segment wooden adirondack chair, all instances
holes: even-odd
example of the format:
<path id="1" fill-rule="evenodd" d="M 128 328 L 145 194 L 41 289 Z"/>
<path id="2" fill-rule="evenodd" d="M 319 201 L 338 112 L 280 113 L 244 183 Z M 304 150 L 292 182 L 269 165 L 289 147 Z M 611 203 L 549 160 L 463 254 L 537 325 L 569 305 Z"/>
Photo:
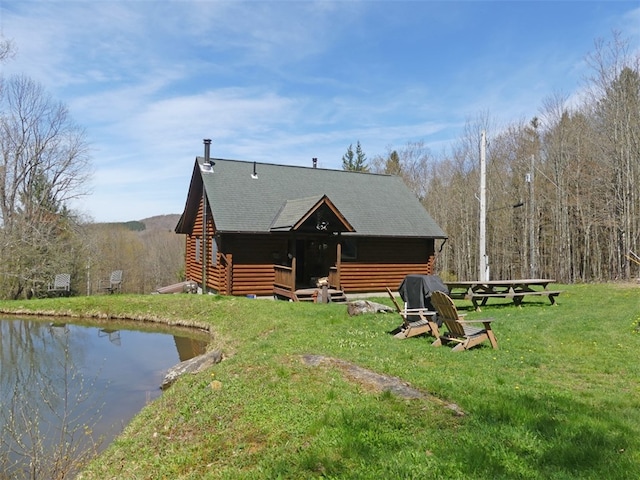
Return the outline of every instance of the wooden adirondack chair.
<path id="1" fill-rule="evenodd" d="M 402 339 L 425 334 L 431 335 L 436 339 L 431 346 L 440 346 L 441 344 L 439 329 L 435 319 L 435 311 L 430 311 L 426 308 L 417 308 L 411 309 L 405 307 L 399 312 L 403 319 L 403 324 L 394 331 L 394 337 Z"/>
<path id="2" fill-rule="evenodd" d="M 56 274 L 54 278 L 53 284 L 49 284 L 47 288 L 47 294 L 59 294 L 67 296 L 70 294 L 70 290 L 71 274 Z"/>
<path id="3" fill-rule="evenodd" d="M 109 280 L 104 282 L 104 287 L 102 280 L 99 283 L 99 289 L 108 291 L 110 294 L 121 291 L 123 271 L 121 270 L 116 270 L 111 273 Z"/>
<path id="4" fill-rule="evenodd" d="M 440 334 L 441 343 L 454 342 L 458 344 L 452 349 L 455 351 L 460 351 L 469 349 L 487 340 L 489 340 L 494 349 L 498 348 L 497 341 L 491 327 L 492 319 L 465 320 L 459 315 L 456 307 L 451 298 L 442 292 L 434 291 L 431 296 L 431 301 L 438 314 L 439 318 L 447 328 L 448 332 Z M 472 323 L 482 323 L 485 328 L 480 328 L 468 325 Z"/>
<path id="5" fill-rule="evenodd" d="M 396 338 L 403 339 L 425 334 L 432 335 L 436 339 L 431 346 L 440 346 L 441 344 L 438 326 L 435 320 L 435 312 L 423 307 L 413 308 L 409 308 L 407 301 L 402 309 L 390 289 L 387 286 L 386 289 L 396 309 L 404 321 L 400 326 L 390 332 Z"/>

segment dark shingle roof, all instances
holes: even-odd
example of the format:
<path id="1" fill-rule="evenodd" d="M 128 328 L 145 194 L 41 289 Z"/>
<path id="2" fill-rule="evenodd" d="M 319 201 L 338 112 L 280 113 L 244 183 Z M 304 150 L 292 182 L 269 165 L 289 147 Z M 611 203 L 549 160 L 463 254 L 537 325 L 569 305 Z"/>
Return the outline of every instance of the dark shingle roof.
<path id="1" fill-rule="evenodd" d="M 221 232 L 269 232 L 275 222 L 279 224 L 288 223 L 293 217 L 325 194 L 355 229 L 354 235 L 447 238 L 445 234 L 399 177 L 345 171 L 259 163 L 255 164 L 257 178 L 252 178 L 254 162 L 214 159 L 213 171 L 201 173 L 204 186 L 217 230 Z M 199 156 L 196 160 L 198 167 L 205 161 Z M 199 168 L 195 168 L 194 174 L 198 174 Z"/>
<path id="2" fill-rule="evenodd" d="M 275 230 L 288 229 L 292 226 L 315 205 L 323 198 L 317 195 L 316 196 L 299 199 L 294 199 L 286 200 L 284 204 L 272 222 L 270 229 Z"/>

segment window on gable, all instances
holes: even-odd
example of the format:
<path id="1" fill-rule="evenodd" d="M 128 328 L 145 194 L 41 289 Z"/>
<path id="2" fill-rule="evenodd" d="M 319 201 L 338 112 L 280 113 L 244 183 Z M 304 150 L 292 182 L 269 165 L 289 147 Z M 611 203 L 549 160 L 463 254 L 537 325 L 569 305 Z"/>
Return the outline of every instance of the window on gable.
<path id="1" fill-rule="evenodd" d="M 195 247 L 195 258 L 196 262 L 200 263 L 201 261 L 201 240 L 200 238 L 196 238 Z"/>

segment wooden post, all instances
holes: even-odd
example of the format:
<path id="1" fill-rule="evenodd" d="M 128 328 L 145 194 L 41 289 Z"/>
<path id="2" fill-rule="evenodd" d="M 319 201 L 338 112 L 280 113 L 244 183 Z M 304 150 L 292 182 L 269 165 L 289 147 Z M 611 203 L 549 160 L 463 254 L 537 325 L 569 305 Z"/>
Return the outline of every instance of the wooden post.
<path id="1" fill-rule="evenodd" d="M 296 272 L 296 259 L 295 255 L 294 255 L 291 261 L 291 276 L 289 288 L 290 288 L 291 292 L 295 292 Z"/>
<path id="2" fill-rule="evenodd" d="M 226 272 L 227 294 L 228 295 L 232 295 L 233 293 L 233 288 L 232 284 L 233 280 L 232 274 L 233 266 L 232 254 L 227 254 L 226 257 L 227 263 Z"/>
<path id="3" fill-rule="evenodd" d="M 341 253 L 342 249 L 341 240 L 340 237 L 337 243 L 337 249 L 336 256 L 337 254 L 336 263 L 337 285 L 336 285 L 338 290 L 342 290 L 341 283 Z"/>

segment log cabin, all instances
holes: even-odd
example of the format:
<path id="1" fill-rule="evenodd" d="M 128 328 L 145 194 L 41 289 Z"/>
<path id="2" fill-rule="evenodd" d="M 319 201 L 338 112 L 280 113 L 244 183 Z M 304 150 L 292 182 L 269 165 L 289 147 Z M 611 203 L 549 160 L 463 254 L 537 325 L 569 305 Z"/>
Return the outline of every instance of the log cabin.
<path id="1" fill-rule="evenodd" d="M 386 287 L 396 288 L 407 274 L 433 274 L 436 240 L 446 241 L 446 235 L 400 178 L 396 176 L 317 168 L 316 158 L 309 167 L 210 158 L 210 140 L 205 140 L 203 157 L 196 157 L 184 210 L 175 229 L 176 233 L 186 235 L 186 279 L 198 283 L 199 291 L 238 296 L 269 296 L 296 301 L 317 298 L 319 281 L 328 285 L 329 299 L 324 289 L 325 301 L 346 300 L 345 294 L 363 292 L 385 292 Z"/>

